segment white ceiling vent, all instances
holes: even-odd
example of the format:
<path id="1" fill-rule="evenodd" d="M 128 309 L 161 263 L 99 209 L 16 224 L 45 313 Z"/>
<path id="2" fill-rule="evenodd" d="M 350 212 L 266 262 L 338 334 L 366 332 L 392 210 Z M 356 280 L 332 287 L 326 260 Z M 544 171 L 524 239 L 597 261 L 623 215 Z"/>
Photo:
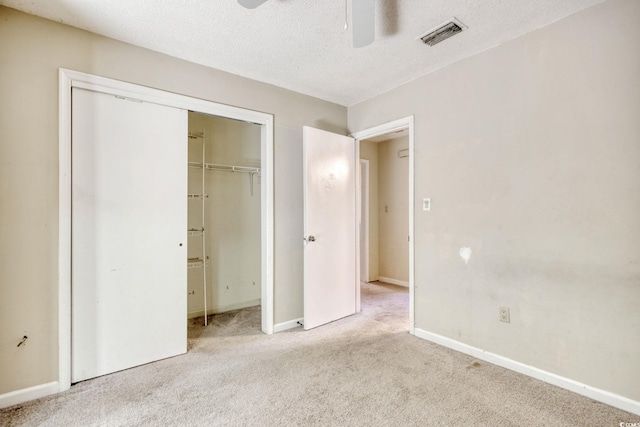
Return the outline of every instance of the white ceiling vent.
<path id="1" fill-rule="evenodd" d="M 449 20 L 438 26 L 434 29 L 430 30 L 416 38 L 420 40 L 427 45 L 432 46 L 443 41 L 452 36 L 466 29 L 467 27 L 455 18 Z"/>

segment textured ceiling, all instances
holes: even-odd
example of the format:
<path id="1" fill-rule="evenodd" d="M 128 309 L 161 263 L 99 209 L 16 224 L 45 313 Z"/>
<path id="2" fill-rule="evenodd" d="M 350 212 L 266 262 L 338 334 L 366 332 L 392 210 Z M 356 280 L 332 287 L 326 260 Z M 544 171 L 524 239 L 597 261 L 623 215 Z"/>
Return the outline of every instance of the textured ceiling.
<path id="1" fill-rule="evenodd" d="M 452 63 L 549 24 L 605 0 L 376 0 L 376 41 L 371 45 L 358 49 L 353 49 L 350 30 L 345 30 L 345 0 L 269 0 L 257 9 L 249 10 L 239 6 L 235 0 L 0 0 L 0 4 L 173 56 L 348 106 L 352 105 Z M 468 26 L 467 30 L 433 47 L 429 47 L 414 39 L 418 36 L 454 16 Z"/>

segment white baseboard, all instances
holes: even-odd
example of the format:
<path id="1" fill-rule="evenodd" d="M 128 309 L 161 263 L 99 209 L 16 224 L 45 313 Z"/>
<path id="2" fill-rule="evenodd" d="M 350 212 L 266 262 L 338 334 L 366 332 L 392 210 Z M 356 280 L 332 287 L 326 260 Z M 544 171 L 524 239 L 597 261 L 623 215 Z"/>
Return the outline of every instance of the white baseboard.
<path id="1" fill-rule="evenodd" d="M 384 277 L 383 278 L 382 276 L 377 278 L 377 280 L 383 282 L 391 284 L 405 287 L 409 287 L 409 282 L 397 280 L 392 278 Z"/>
<path id="2" fill-rule="evenodd" d="M 634 414 L 640 415 L 640 402 L 572 380 L 514 360 L 469 345 L 440 335 L 417 328 L 415 328 L 415 336 L 469 355 L 476 358 L 531 377 L 562 388 Z"/>
<path id="3" fill-rule="evenodd" d="M 60 392 L 59 391 L 59 383 L 56 381 L 14 391 L 0 395 L 0 408 L 4 408 L 40 398 Z"/>
<path id="4" fill-rule="evenodd" d="M 300 319 L 294 319 L 286 322 L 280 323 L 274 325 L 274 333 L 280 332 L 286 330 L 298 327 L 303 323 L 303 318 L 298 318 Z"/>
<path id="5" fill-rule="evenodd" d="M 257 306 L 261 304 L 261 299 L 257 299 L 240 303 L 223 306 L 219 306 L 207 309 L 207 313 L 210 315 L 213 314 L 217 314 L 233 310 Z M 204 310 L 198 310 L 196 311 L 192 311 L 187 313 L 187 318 L 190 319 L 204 316 Z"/>

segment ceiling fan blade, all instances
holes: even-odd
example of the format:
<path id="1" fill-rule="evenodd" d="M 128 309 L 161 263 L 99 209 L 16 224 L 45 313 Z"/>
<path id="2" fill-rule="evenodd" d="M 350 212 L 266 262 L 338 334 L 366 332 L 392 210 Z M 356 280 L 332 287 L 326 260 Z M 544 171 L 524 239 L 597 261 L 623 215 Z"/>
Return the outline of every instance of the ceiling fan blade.
<path id="1" fill-rule="evenodd" d="M 356 48 L 364 47 L 372 43 L 375 38 L 375 10 L 376 4 L 375 0 L 352 0 L 352 17 L 353 39 L 353 46 Z"/>
<path id="2" fill-rule="evenodd" d="M 266 0 L 238 0 L 238 3 L 242 6 L 249 9 L 254 9 L 266 2 Z"/>

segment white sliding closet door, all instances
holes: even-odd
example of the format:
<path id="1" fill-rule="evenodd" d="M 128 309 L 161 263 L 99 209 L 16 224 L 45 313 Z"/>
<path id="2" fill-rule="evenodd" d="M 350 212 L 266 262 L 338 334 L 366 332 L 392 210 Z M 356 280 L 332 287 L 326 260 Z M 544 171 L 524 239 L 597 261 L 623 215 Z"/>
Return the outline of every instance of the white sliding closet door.
<path id="1" fill-rule="evenodd" d="M 128 368 L 186 352 L 186 296 L 187 150 L 187 111 L 86 90 L 74 88 L 72 96 L 72 383 Z"/>

